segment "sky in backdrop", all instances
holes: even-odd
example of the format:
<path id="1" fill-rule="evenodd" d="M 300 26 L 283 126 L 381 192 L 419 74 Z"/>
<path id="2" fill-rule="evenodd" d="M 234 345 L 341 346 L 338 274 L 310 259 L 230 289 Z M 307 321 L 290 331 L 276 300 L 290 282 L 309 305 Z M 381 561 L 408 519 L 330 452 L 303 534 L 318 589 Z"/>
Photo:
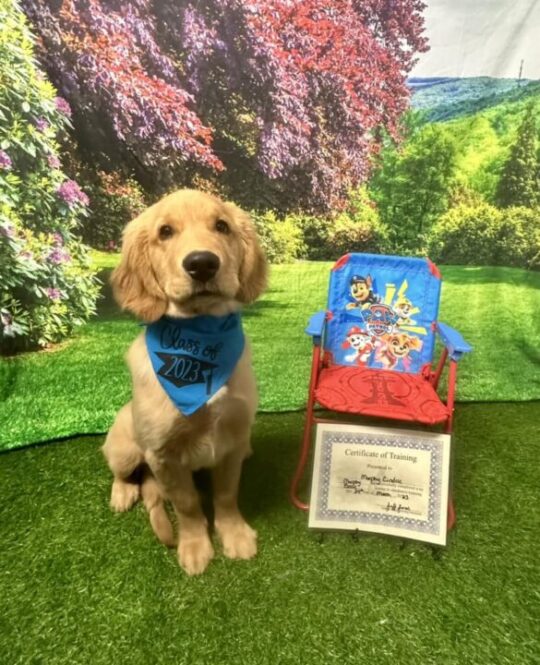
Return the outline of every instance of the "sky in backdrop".
<path id="1" fill-rule="evenodd" d="M 424 13 L 426 22 L 426 33 L 429 39 L 431 48 L 428 53 L 422 54 L 418 63 L 412 73 L 413 77 L 431 77 L 438 76 L 461 77 L 485 76 L 517 78 L 523 58 L 523 78 L 540 79 L 540 0 L 425 0 L 427 7 Z"/>

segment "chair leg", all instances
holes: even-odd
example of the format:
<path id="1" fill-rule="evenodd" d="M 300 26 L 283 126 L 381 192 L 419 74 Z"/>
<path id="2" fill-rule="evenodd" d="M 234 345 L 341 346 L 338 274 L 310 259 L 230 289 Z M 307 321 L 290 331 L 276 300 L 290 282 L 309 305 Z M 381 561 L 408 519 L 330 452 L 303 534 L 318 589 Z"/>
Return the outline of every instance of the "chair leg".
<path id="1" fill-rule="evenodd" d="M 304 428 L 302 443 L 299 460 L 291 483 L 289 497 L 292 504 L 299 509 L 306 511 L 309 509 L 309 505 L 299 499 L 297 495 L 298 490 L 298 486 L 302 478 L 307 461 L 311 444 L 311 434 L 313 422 L 313 397 L 310 395 Z"/>
<path id="2" fill-rule="evenodd" d="M 435 390 L 437 390 L 440 379 L 448 356 L 448 351 L 445 347 L 442 352 L 435 371 L 432 376 L 432 384 Z"/>
<path id="3" fill-rule="evenodd" d="M 456 516 L 455 511 L 452 494 L 449 493 L 448 501 L 447 524 L 447 532 L 453 529 L 455 525 L 456 521 Z"/>
<path id="4" fill-rule="evenodd" d="M 455 525 L 456 521 L 456 514 L 451 491 L 449 491 L 448 499 L 447 516 L 447 532 L 453 529 Z M 452 429 L 452 421 L 451 416 L 448 423 L 447 422 L 446 433 L 450 434 Z"/>
<path id="5" fill-rule="evenodd" d="M 307 512 L 309 505 L 301 501 L 297 496 L 298 486 L 302 477 L 308 458 L 311 442 L 311 433 L 313 422 L 313 415 L 315 399 L 314 395 L 319 372 L 321 349 L 320 345 L 315 345 L 313 349 L 312 363 L 305 422 L 304 431 L 300 455 L 297 467 L 291 483 L 289 497 L 292 504 L 296 507 Z"/>
<path id="6" fill-rule="evenodd" d="M 457 375 L 457 364 L 455 361 L 451 361 L 449 371 L 449 383 L 447 400 L 447 404 L 449 411 L 449 416 L 446 424 L 445 431 L 448 435 L 452 433 L 453 425 L 455 391 Z M 448 502 L 447 525 L 448 532 L 454 528 L 456 521 L 456 515 L 453 500 L 452 493 L 449 492 Z"/>
<path id="7" fill-rule="evenodd" d="M 449 416 L 447 421 L 445 430 L 448 435 L 452 433 L 454 410 L 454 405 L 457 375 L 457 362 L 452 360 L 450 363 L 449 372 L 449 377 L 447 399 L 447 405 Z"/>

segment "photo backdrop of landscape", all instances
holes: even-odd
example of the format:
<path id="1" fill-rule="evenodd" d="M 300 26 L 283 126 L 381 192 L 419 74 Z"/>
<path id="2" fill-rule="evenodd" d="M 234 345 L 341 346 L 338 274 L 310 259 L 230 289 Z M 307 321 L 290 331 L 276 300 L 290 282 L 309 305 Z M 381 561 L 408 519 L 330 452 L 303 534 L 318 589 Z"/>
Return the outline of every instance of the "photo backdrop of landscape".
<path id="1" fill-rule="evenodd" d="M 122 356 L 140 329 L 133 317 L 119 311 L 106 284 L 119 258 L 122 229 L 147 206 L 171 190 L 187 186 L 201 188 L 236 202 L 250 212 L 272 267 L 268 293 L 243 316 L 252 343 L 264 412 L 304 408 L 310 364 L 310 343 L 302 332 L 310 315 L 325 304 L 329 268 L 344 252 L 363 252 L 428 256 L 440 265 L 443 276 L 442 319 L 459 329 L 476 350 L 460 369 L 459 400 L 474 401 L 539 399 L 540 387 L 533 371 L 540 340 L 535 322 L 539 314 L 540 217 L 539 213 L 540 3 L 523 0 L 362 0 L 306 0 L 292 3 L 279 0 L 164 0 L 158 4 L 147 0 L 0 0 L 0 391 L 0 447 L 9 448 L 72 434 L 107 431 L 117 410 L 129 399 L 130 381 Z M 505 363 L 492 362 L 501 352 L 492 334 L 494 325 L 505 332 Z"/>
<path id="2" fill-rule="evenodd" d="M 472 233 L 470 253 L 443 251 L 438 260 L 461 263 L 506 262 L 476 246 L 475 237 L 481 236 L 484 243 L 489 244 L 490 221 L 500 213 L 507 216 L 528 214 L 527 209 L 532 210 L 529 226 L 528 242 L 535 248 L 521 264 L 528 267 L 537 266 L 539 249 L 537 243 L 540 221 L 538 212 L 540 179 L 538 118 L 540 87 L 540 3 L 528 0 L 506 1 L 428 0 L 424 14 L 430 49 L 421 55 L 408 80 L 411 91 L 411 113 L 416 116 L 417 124 L 401 148 L 405 153 L 421 142 L 422 134 L 433 137 L 433 157 L 431 165 L 426 165 L 426 171 L 410 169 L 410 197 L 422 196 L 423 184 L 436 198 L 438 192 L 445 199 L 438 210 L 436 200 L 433 219 L 436 223 L 446 211 L 448 220 L 467 235 L 477 221 L 479 234 Z M 446 190 L 442 168 L 444 156 L 454 163 L 448 178 L 453 184 Z M 511 231 L 512 222 L 503 223 L 501 228 L 509 243 L 520 243 Z M 435 255 L 442 248 L 435 238 L 429 247 Z M 428 215 L 419 215 L 419 231 L 423 220 L 432 229 Z M 463 222 L 463 217 L 469 217 L 471 225 Z M 452 233 L 445 240 L 456 240 Z M 373 188 L 377 191 L 377 174 Z M 503 212 L 513 207 L 522 209 Z M 438 150 L 436 140 L 442 141 Z M 440 232 L 441 223 L 434 229 Z"/>

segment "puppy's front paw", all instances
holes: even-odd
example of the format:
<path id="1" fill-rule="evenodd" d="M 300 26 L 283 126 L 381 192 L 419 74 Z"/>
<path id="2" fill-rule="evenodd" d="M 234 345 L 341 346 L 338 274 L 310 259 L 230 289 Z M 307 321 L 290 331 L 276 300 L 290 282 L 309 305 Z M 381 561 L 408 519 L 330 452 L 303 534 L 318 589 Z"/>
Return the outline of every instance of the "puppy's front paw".
<path id="1" fill-rule="evenodd" d="M 195 538 L 183 538 L 180 536 L 178 551 L 178 557 L 180 565 L 189 576 L 198 575 L 204 572 L 214 555 L 214 551 L 212 545 L 208 536 Z"/>
<path id="2" fill-rule="evenodd" d="M 128 510 L 136 503 L 139 498 L 139 485 L 134 483 L 128 483 L 118 479 L 114 479 L 112 486 L 110 504 L 111 509 L 116 512 L 124 512 Z"/>
<path id="3" fill-rule="evenodd" d="M 257 533 L 243 520 L 236 520 L 232 522 L 216 523 L 216 530 L 221 540 L 225 556 L 232 559 L 249 559 L 255 556 L 257 552 Z"/>

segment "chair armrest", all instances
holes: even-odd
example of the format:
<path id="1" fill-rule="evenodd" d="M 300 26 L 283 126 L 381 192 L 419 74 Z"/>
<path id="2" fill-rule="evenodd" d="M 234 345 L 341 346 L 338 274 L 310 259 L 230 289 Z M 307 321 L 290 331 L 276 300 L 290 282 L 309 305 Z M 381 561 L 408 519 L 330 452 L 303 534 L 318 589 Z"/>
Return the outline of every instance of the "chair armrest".
<path id="1" fill-rule="evenodd" d="M 460 333 L 445 323 L 437 322 L 437 330 L 440 335 L 443 342 L 448 351 L 449 355 L 452 360 L 458 361 L 464 353 L 472 352 L 472 348 L 464 339 Z"/>
<path id="2" fill-rule="evenodd" d="M 326 311 L 321 311 L 312 315 L 306 328 L 305 332 L 313 338 L 313 343 L 318 346 L 320 345 L 326 317 Z"/>

